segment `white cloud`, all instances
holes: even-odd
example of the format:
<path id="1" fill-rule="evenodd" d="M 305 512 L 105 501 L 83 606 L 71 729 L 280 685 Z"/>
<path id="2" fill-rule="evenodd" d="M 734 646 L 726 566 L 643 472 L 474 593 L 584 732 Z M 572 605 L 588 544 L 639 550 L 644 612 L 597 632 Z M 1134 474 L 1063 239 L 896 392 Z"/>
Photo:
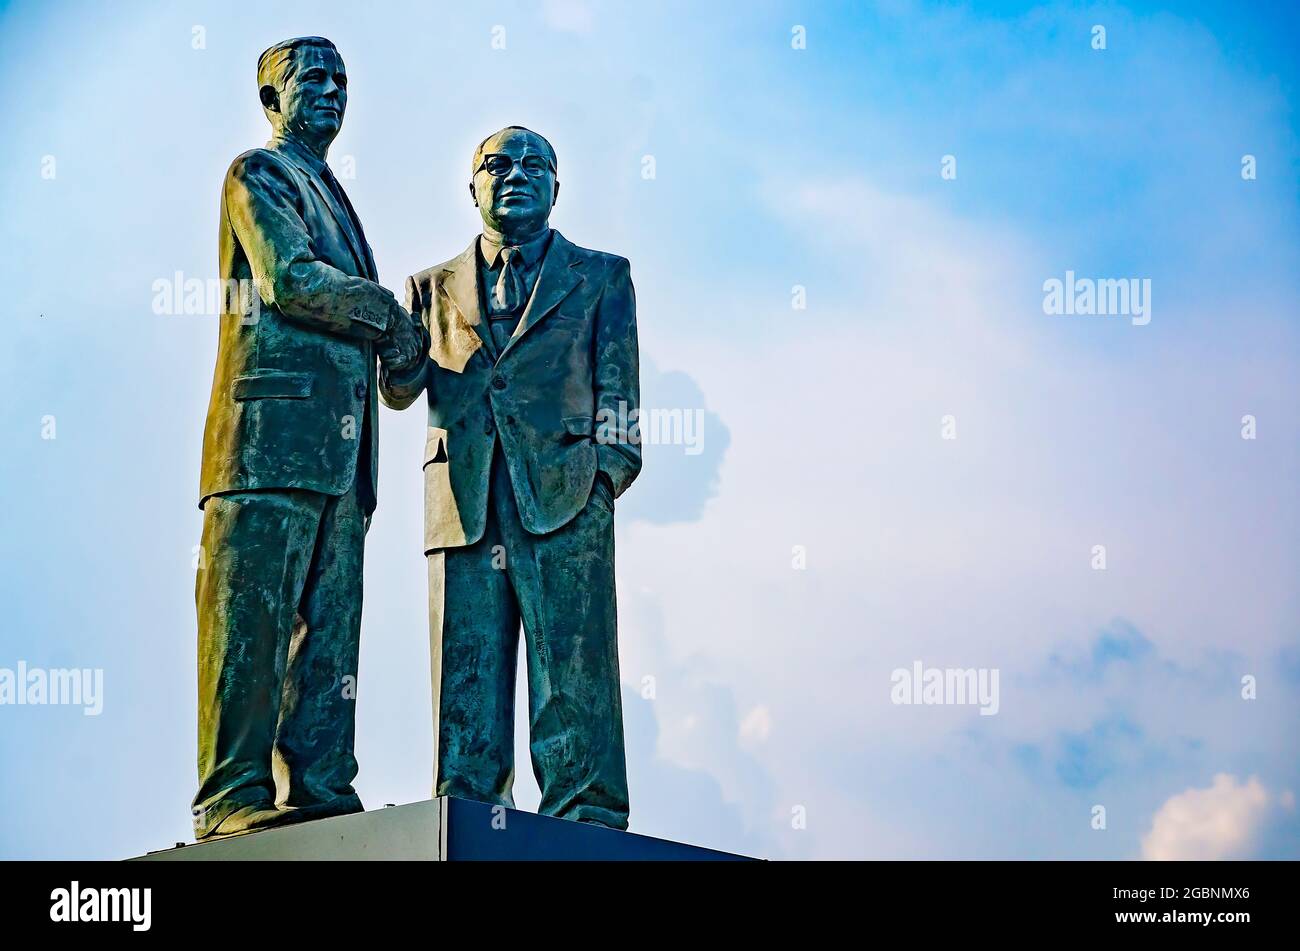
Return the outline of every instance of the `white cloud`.
<path id="1" fill-rule="evenodd" d="M 594 27 L 594 15 L 590 4 L 581 0 L 547 0 L 543 7 L 543 16 L 548 26 L 560 32 L 568 32 L 584 35 L 590 34 Z"/>
<path id="2" fill-rule="evenodd" d="M 1288 809 L 1294 804 L 1294 797 L 1288 790 L 1277 796 L 1269 792 L 1255 775 L 1240 783 L 1234 775 L 1220 773 L 1215 776 L 1211 786 L 1203 789 L 1191 788 L 1168 799 L 1155 814 L 1151 829 L 1142 841 L 1142 856 L 1149 860 L 1216 860 L 1251 858 L 1258 848 L 1264 829 L 1278 808 Z"/>
<path id="3" fill-rule="evenodd" d="M 1021 786 L 996 753 L 1009 738 L 1049 750 L 1087 734 L 1114 696 L 1133 721 L 1133 747 L 1163 749 L 1178 764 L 1201 763 L 1194 739 L 1218 756 L 1239 742 L 1227 726 L 1242 702 L 1198 681 L 1195 704 L 1171 672 L 1205 665 L 1205 651 L 1223 651 L 1223 630 L 1249 631 L 1236 645 L 1267 649 L 1282 630 L 1290 589 L 1257 560 L 1219 567 L 1224 549 L 1274 550 L 1282 535 L 1207 499 L 1232 498 L 1242 465 L 1214 423 L 1244 386 L 1245 366 L 1170 337 L 1159 354 L 1130 327 L 1102 347 L 1087 343 L 1096 328 L 1047 319 L 1040 310 L 1044 252 L 1015 229 L 956 216 L 937 202 L 851 179 L 771 182 L 761 189 L 792 237 L 813 252 L 810 268 L 728 305 L 737 312 L 780 316 L 739 334 L 710 331 L 708 287 L 677 296 L 695 301 L 702 318 L 678 364 L 686 367 L 731 435 L 717 492 L 692 524 L 624 526 L 619 573 L 658 593 L 667 655 L 728 686 L 750 727 L 739 738 L 775 782 L 777 805 L 801 804 L 833 822 L 781 840 L 792 857 L 1106 855 L 1114 839 L 1078 837 L 1048 808 L 1029 826 L 1022 815 L 1029 796 L 1059 796 L 1070 780 L 1051 758 Z M 992 722 L 971 726 L 967 710 L 902 710 L 889 704 L 889 671 L 916 658 L 935 664 L 999 667 L 1017 701 Z M 1088 645 L 1115 616 L 1134 619 L 1164 667 L 1116 670 L 1104 684 L 1061 688 L 1031 679 L 1061 645 Z M 713 766 L 709 742 L 734 742 L 736 732 L 685 730 L 686 704 L 662 691 L 662 750 L 678 763 L 714 770 L 728 795 L 745 802 L 747 789 Z M 1153 775 L 1123 747 L 1083 751 L 1105 754 L 1092 776 L 1124 810 Z M 1099 539 L 1125 558 L 1105 572 L 1092 571 L 1088 552 Z M 971 755 L 959 794 L 932 771 Z M 784 295 L 792 282 L 808 285 L 808 310 L 792 312 Z M 1182 379 L 1192 365 L 1207 383 L 1193 391 L 1163 381 Z M 957 415 L 959 439 L 940 439 L 940 417 Z M 755 743 L 759 706 L 771 716 L 767 741 Z M 1246 604 L 1223 593 L 1248 584 L 1258 595 Z M 1283 741 L 1280 722 L 1267 721 L 1267 749 Z M 795 543 L 808 550 L 807 570 L 791 569 Z M 639 634 L 632 621 L 620 649 L 631 656 Z M 1115 351 L 1143 372 L 1114 371 Z M 1145 830 L 1135 823 L 1122 840 L 1133 843 Z M 1197 532 L 1188 533 L 1187 512 L 1197 511 Z"/>
<path id="4" fill-rule="evenodd" d="M 772 725 L 771 713 L 766 706 L 757 706 L 752 709 L 741 722 L 739 732 L 741 741 L 749 745 L 755 745 L 763 742 L 770 736 Z"/>

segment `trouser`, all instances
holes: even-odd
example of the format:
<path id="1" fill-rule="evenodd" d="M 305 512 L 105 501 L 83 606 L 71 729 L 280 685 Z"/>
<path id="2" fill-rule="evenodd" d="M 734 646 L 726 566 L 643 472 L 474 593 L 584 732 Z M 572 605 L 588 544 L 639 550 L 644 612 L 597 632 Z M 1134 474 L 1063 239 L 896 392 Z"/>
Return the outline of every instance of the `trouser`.
<path id="1" fill-rule="evenodd" d="M 514 708 L 519 629 L 522 622 L 526 651 L 531 761 L 541 793 L 540 814 L 627 828 L 628 799 L 617 649 L 614 562 L 613 500 L 606 487 L 598 484 L 585 506 L 569 523 L 545 535 L 530 534 L 521 524 L 506 465 L 498 445 L 493 459 L 485 534 L 476 544 L 429 553 L 431 651 L 436 747 L 434 793 L 513 807 Z"/>
<path id="2" fill-rule="evenodd" d="M 193 803 L 195 835 L 202 838 L 237 808 L 257 803 L 315 807 L 325 815 L 362 811 L 352 784 L 358 769 L 354 755 L 355 703 L 363 581 L 363 547 L 369 519 L 354 488 L 339 497 L 303 490 L 264 490 L 217 495 L 206 500 L 196 595 L 198 618 L 198 790 Z"/>

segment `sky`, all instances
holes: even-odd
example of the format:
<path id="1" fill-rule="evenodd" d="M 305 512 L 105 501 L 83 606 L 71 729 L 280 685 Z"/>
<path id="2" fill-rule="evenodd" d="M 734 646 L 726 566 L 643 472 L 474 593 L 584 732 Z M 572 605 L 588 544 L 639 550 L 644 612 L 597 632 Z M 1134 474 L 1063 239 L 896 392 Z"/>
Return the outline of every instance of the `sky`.
<path id="1" fill-rule="evenodd" d="M 0 233 L 6 343 L 1 349 L 0 668 L 102 670 L 102 707 L 0 704 L 0 858 L 120 858 L 188 839 L 196 775 L 194 565 L 200 447 L 218 336 L 215 315 L 156 313 L 155 281 L 216 277 L 219 186 L 231 159 L 269 138 L 254 82 L 257 54 L 283 37 L 324 34 L 338 44 L 350 77 L 346 123 L 329 156 L 362 220 L 386 287 L 464 250 L 480 225 L 465 188 L 474 145 L 504 124 L 528 125 L 556 146 L 562 192 L 551 223 L 575 243 L 629 257 L 637 295 L 644 405 L 703 420 L 698 441 L 644 446 L 644 473 L 617 504 L 619 636 L 633 831 L 769 858 L 1300 858 L 1299 400 L 1300 166 L 1295 9 L 1281 4 L 634 3 L 556 0 L 534 3 L 50 3 L 0 3 Z M 368 537 L 357 717 L 358 791 L 368 808 L 429 798 L 432 756 L 420 471 L 425 419 L 418 407 L 381 413 L 380 504 Z M 1045 313 L 1046 284 L 1069 276 L 1149 287 L 1145 317 Z M 897 682 L 915 667 L 996 674 L 997 706 L 898 702 Z M 520 728 L 515 794 L 523 809 L 538 803 Z"/>

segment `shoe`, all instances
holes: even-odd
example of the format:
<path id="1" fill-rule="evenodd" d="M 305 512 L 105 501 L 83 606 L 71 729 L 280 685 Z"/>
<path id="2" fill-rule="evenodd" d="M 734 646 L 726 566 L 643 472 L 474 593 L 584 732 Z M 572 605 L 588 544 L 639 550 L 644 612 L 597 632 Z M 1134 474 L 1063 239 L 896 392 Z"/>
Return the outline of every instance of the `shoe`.
<path id="1" fill-rule="evenodd" d="M 263 802 L 249 804 L 230 813 L 205 835 L 195 838 L 200 842 L 246 834 L 284 825 L 292 824 L 306 818 L 295 816 L 297 810 L 276 808 L 273 804 Z"/>
<path id="2" fill-rule="evenodd" d="M 365 812 L 364 808 L 355 796 L 294 807 L 286 807 L 293 811 L 296 822 L 310 821 Z"/>

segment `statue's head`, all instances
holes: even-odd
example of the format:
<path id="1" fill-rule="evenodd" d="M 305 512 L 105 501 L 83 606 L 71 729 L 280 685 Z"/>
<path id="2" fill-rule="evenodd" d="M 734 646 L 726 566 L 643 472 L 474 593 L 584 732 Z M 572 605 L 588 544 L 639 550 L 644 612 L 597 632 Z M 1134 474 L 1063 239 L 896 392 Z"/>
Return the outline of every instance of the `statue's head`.
<path id="1" fill-rule="evenodd" d="M 537 133 L 519 126 L 510 126 L 490 135 L 479 144 L 473 156 L 470 192 L 486 226 L 507 236 L 530 234 L 544 227 L 558 196 L 557 161 L 554 150 L 548 141 Z"/>
<path id="2" fill-rule="evenodd" d="M 347 100 L 347 76 L 343 62 L 333 43 L 322 37 L 299 37 L 277 43 L 261 54 L 258 63 L 259 96 L 265 112 L 275 131 L 319 146 L 328 146 L 340 131 Z"/>

